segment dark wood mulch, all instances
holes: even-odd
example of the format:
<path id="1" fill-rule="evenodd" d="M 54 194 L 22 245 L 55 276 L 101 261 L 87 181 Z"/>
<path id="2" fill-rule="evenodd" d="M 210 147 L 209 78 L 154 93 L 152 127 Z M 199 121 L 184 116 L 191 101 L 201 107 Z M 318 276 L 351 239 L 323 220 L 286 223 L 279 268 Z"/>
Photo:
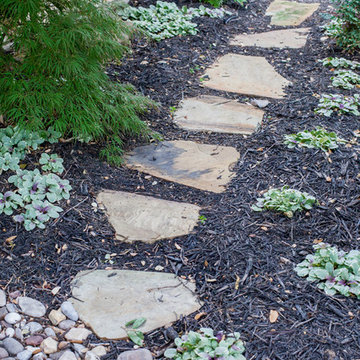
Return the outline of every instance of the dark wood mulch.
<path id="1" fill-rule="evenodd" d="M 166 139 L 184 139 L 236 147 L 242 156 L 235 169 L 236 175 L 225 193 L 215 194 L 193 189 L 123 168 L 113 168 L 98 160 L 98 147 L 78 144 L 62 144 L 51 147 L 65 159 L 67 174 L 74 188 L 73 195 L 60 220 L 49 225 L 45 231 L 26 232 L 14 225 L 8 217 L 1 216 L 0 266 L 1 284 L 11 290 L 20 289 L 54 307 L 69 295 L 69 283 L 79 270 L 108 267 L 104 254 L 116 253 L 113 267 L 122 269 L 153 270 L 159 264 L 168 272 L 196 280 L 198 293 L 204 304 L 204 316 L 197 320 L 192 316 L 180 320 L 174 326 L 178 333 L 207 326 L 220 330 L 239 331 L 246 344 L 247 359 L 357 359 L 360 353 L 359 300 L 338 296 L 330 297 L 295 274 L 292 268 L 311 252 L 314 239 L 322 239 L 345 250 L 358 248 L 360 217 L 359 145 L 341 146 L 329 159 L 319 150 L 289 150 L 282 143 L 283 135 L 319 125 L 335 130 L 342 138 L 351 139 L 360 124 L 355 116 L 334 116 L 327 118 L 314 115 L 319 94 L 328 92 L 330 72 L 316 61 L 330 55 L 342 56 L 340 50 L 321 42 L 320 24 L 324 22 L 321 15 L 329 2 L 324 0 L 317 16 L 306 21 L 303 26 L 312 26 L 310 38 L 305 48 L 297 50 L 272 50 L 232 47 L 228 45 L 229 37 L 237 33 L 269 31 L 269 18 L 264 16 L 269 0 L 251 1 L 248 7 L 226 21 L 201 19 L 197 36 L 179 38 L 148 44 L 143 39 L 135 43 L 132 55 L 120 66 L 112 66 L 107 70 L 112 78 L 131 82 L 141 91 L 161 104 L 160 112 L 147 115 L 146 121 Z M 209 66 L 219 55 L 231 52 L 263 56 L 274 65 L 278 72 L 293 82 L 285 100 L 271 100 L 261 129 L 252 136 L 184 132 L 173 125 L 169 108 L 177 105 L 182 98 L 202 94 L 216 94 L 246 102 L 246 97 L 205 89 L 198 80 L 204 70 L 192 74 L 190 69 Z M 184 201 L 200 205 L 207 220 L 196 228 L 193 234 L 170 241 L 161 241 L 153 245 L 117 243 L 113 231 L 102 211 L 95 212 L 91 205 L 97 192 L 103 188 L 141 193 L 171 200 Z M 289 219 L 274 213 L 254 213 L 249 209 L 263 189 L 284 184 L 313 194 L 322 203 L 308 213 L 300 213 Z M 162 328 L 147 335 L 146 346 L 155 351 L 166 343 Z M 112 342 L 112 351 L 104 358 L 115 359 L 117 353 L 132 343 Z M 277 310 L 280 315 L 276 323 L 269 323 L 269 310 Z M 49 291 L 55 286 L 61 286 L 61 292 L 54 298 Z M 7 174 L 0 177 L 1 188 L 5 187 Z M 133 140 L 126 145 L 131 148 L 140 143 Z M 12 246 L 5 239 L 16 235 Z"/>

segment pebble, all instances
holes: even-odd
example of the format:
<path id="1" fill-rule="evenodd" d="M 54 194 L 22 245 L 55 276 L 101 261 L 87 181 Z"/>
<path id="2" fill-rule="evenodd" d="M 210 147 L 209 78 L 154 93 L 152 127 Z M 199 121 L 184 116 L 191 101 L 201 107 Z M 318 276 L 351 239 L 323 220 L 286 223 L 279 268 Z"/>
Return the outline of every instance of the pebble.
<path id="1" fill-rule="evenodd" d="M 61 322 L 65 320 L 66 320 L 66 316 L 60 311 L 62 310 L 52 310 L 49 314 L 49 316 L 48 316 L 50 320 L 53 325 L 57 325 Z"/>
<path id="2" fill-rule="evenodd" d="M 58 324 L 58 327 L 63 330 L 67 330 L 75 326 L 75 321 L 71 320 L 64 320 L 62 321 Z"/>
<path id="3" fill-rule="evenodd" d="M 105 347 L 101 345 L 94 347 L 91 351 L 95 354 L 100 357 L 106 355 L 107 352 Z"/>
<path id="4" fill-rule="evenodd" d="M 32 360 L 46 360 L 47 358 L 47 356 L 42 352 L 40 352 L 33 356 Z"/>
<path id="5" fill-rule="evenodd" d="M 12 328 L 10 327 L 6 329 L 5 334 L 7 337 L 14 337 L 15 333 L 15 330 Z"/>
<path id="6" fill-rule="evenodd" d="M 82 342 L 86 340 L 87 338 L 92 332 L 85 328 L 71 328 L 65 335 L 65 339 L 72 342 Z"/>
<path id="7" fill-rule="evenodd" d="M 66 351 L 58 351 L 60 352 L 56 352 L 49 355 L 49 358 L 53 360 L 59 360 L 64 353 Z"/>
<path id="8" fill-rule="evenodd" d="M 9 353 L 4 348 L 0 347 L 0 359 L 1 359 L 5 358 L 9 356 Z"/>
<path id="9" fill-rule="evenodd" d="M 42 332 L 43 328 L 41 324 L 37 322 L 32 322 L 34 321 L 27 323 L 25 327 L 26 328 L 28 329 L 31 335 Z"/>
<path id="10" fill-rule="evenodd" d="M 66 341 L 61 341 L 58 346 L 59 349 L 62 350 L 70 345 L 70 343 Z"/>
<path id="11" fill-rule="evenodd" d="M 40 317 L 44 316 L 46 312 L 46 308 L 45 307 L 40 301 L 33 299 L 29 297 L 19 297 L 18 299 L 18 303 L 23 313 L 29 316 L 34 317 Z"/>
<path id="12" fill-rule="evenodd" d="M 73 343 L 73 348 L 77 354 L 81 355 L 85 355 L 83 354 L 89 350 L 84 346 L 85 345 Z"/>
<path id="13" fill-rule="evenodd" d="M 20 321 L 21 321 L 21 315 L 15 312 L 10 312 L 5 316 L 5 320 L 7 323 L 12 325 L 18 323 Z"/>
<path id="14" fill-rule="evenodd" d="M 85 355 L 85 360 L 100 360 L 100 357 L 95 354 L 91 351 L 88 351 Z"/>
<path id="15" fill-rule="evenodd" d="M 6 310 L 7 308 L 8 312 L 12 313 L 10 312 L 18 312 L 19 310 L 19 309 L 15 304 L 9 303 L 6 306 Z"/>
<path id="16" fill-rule="evenodd" d="M 7 311 L 6 307 L 1 307 L 0 310 L 0 320 L 3 320 L 5 317 L 7 313 L 8 315 L 8 309 Z"/>
<path id="17" fill-rule="evenodd" d="M 17 359 L 20 360 L 29 360 L 32 356 L 32 352 L 28 350 L 24 350 L 17 354 Z"/>
<path id="18" fill-rule="evenodd" d="M 252 99 L 251 102 L 252 105 L 255 106 L 256 106 L 260 108 L 264 108 L 269 105 L 270 102 L 267 100 L 256 99 Z"/>
<path id="19" fill-rule="evenodd" d="M 137 349 L 139 350 L 134 350 L 126 351 L 122 353 L 118 356 L 117 360 L 151 360 L 153 359 L 152 355 L 150 351 L 146 349 Z"/>
<path id="20" fill-rule="evenodd" d="M 45 339 L 42 336 L 38 335 L 33 335 L 26 339 L 25 340 L 26 345 L 35 346 L 39 346 L 42 342 Z"/>
<path id="21" fill-rule="evenodd" d="M 20 328 L 16 328 L 15 331 L 15 337 L 22 342 L 24 339 L 23 333 L 22 332 Z"/>
<path id="22" fill-rule="evenodd" d="M 73 306 L 69 301 L 66 301 L 61 304 L 61 310 L 63 313 L 67 318 L 76 322 L 79 318 L 78 314 Z"/>
<path id="23" fill-rule="evenodd" d="M 47 327 L 44 332 L 46 336 L 50 337 L 54 337 L 56 336 L 55 332 L 52 328 L 48 327 Z"/>
<path id="24" fill-rule="evenodd" d="M 2 290 L 0 288 L 0 307 L 2 307 L 6 305 L 6 293 Z"/>
<path id="25" fill-rule="evenodd" d="M 58 351 L 58 342 L 52 338 L 51 337 L 47 337 L 41 344 L 41 348 L 45 354 L 52 354 Z"/>
<path id="26" fill-rule="evenodd" d="M 3 340 L 3 345 L 8 352 L 12 355 L 15 355 L 24 350 L 24 348 L 22 344 L 18 341 L 13 338 L 7 338 Z"/>
<path id="27" fill-rule="evenodd" d="M 77 359 L 74 353 L 70 351 L 65 351 L 59 359 L 60 360 L 77 360 Z"/>

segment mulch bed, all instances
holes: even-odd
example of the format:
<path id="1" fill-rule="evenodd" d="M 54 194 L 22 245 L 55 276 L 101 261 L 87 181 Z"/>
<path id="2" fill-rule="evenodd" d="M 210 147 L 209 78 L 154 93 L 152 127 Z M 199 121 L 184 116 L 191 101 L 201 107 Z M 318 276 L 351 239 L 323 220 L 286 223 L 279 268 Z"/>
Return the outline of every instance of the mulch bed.
<path id="1" fill-rule="evenodd" d="M 269 29 L 269 18 L 264 16 L 269 0 L 249 1 L 249 7 L 228 20 L 199 19 L 199 34 L 195 36 L 169 39 L 158 43 L 135 42 L 133 52 L 123 64 L 110 66 L 108 72 L 113 79 L 129 82 L 161 104 L 161 109 L 146 116 L 146 121 L 166 139 L 183 139 L 235 147 L 241 153 L 241 159 L 235 168 L 236 174 L 226 192 L 219 194 L 209 193 L 152 177 L 125 168 L 114 168 L 98 160 L 98 147 L 79 144 L 59 144 L 50 147 L 65 159 L 66 175 L 73 187 L 73 194 L 60 220 L 52 223 L 46 229 L 28 232 L 16 227 L 9 217 L 1 216 L 0 266 L 1 284 L 11 290 L 20 289 L 55 308 L 69 293 L 69 283 L 79 270 L 110 267 L 114 268 L 151 271 L 160 264 L 165 271 L 196 280 L 198 293 L 204 304 L 200 320 L 189 317 L 179 320 L 173 327 L 179 332 L 206 327 L 229 331 L 239 331 L 246 344 L 246 359 L 356 359 L 360 353 L 359 300 L 338 296 L 330 297 L 305 280 L 298 277 L 292 268 L 311 252 L 314 239 L 320 239 L 346 250 L 358 248 L 360 216 L 359 146 L 341 147 L 328 158 L 319 150 L 288 149 L 282 144 L 283 135 L 319 125 L 332 129 L 345 139 L 351 139 L 360 124 L 355 116 L 333 116 L 329 118 L 316 116 L 313 111 L 318 102 L 317 94 L 339 91 L 328 89 L 330 74 L 317 60 L 329 56 L 342 56 L 340 50 L 322 43 L 319 26 L 323 21 L 320 14 L 301 25 L 313 27 L 306 48 L 295 50 L 273 50 L 233 47 L 228 45 L 229 36 L 243 32 L 261 32 Z M 177 105 L 182 98 L 202 94 L 220 95 L 246 102 L 246 97 L 218 92 L 202 87 L 199 79 L 203 70 L 191 75 L 189 68 L 209 66 L 218 56 L 229 52 L 262 56 L 272 63 L 278 72 L 293 82 L 285 100 L 271 100 L 261 129 L 251 136 L 186 132 L 173 125 L 169 108 Z M 101 188 L 133 192 L 200 205 L 207 220 L 196 228 L 193 234 L 170 241 L 160 241 L 154 245 L 117 243 L 114 239 L 114 233 L 104 214 L 91 206 L 97 193 Z M 297 213 L 292 220 L 271 212 L 254 213 L 250 208 L 262 190 L 286 184 L 316 196 L 321 204 L 308 213 Z M 146 346 L 157 352 L 167 341 L 162 328 L 146 336 Z M 121 350 L 132 347 L 130 342 L 111 342 L 112 350 L 105 358 L 114 360 Z M 277 310 L 280 315 L 276 323 L 269 323 L 269 310 Z M 106 253 L 116 254 L 113 266 L 105 262 Z M 55 286 L 61 286 L 61 292 L 54 298 L 49 291 Z M 132 139 L 126 146 L 130 149 L 142 142 Z M 5 186 L 8 175 L 0 176 L 1 187 Z M 327 7 L 329 1 L 322 1 L 320 13 Z M 12 244 L 5 240 L 17 235 Z"/>

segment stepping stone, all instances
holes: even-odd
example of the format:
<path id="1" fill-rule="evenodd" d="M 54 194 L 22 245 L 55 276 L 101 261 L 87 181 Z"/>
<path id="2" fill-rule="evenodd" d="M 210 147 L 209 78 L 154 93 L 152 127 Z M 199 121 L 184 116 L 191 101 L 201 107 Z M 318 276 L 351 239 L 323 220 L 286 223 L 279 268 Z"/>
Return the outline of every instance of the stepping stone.
<path id="1" fill-rule="evenodd" d="M 217 193 L 225 192 L 225 187 L 231 179 L 232 173 L 229 169 L 239 160 L 239 154 L 235 148 L 215 145 L 201 144 L 189 141 L 178 140 L 180 141 L 164 141 L 158 144 L 152 144 L 139 147 L 127 155 L 126 160 L 126 164 L 129 168 L 137 170 L 160 178 L 203 190 L 211 191 Z"/>
<path id="2" fill-rule="evenodd" d="M 266 32 L 255 34 L 242 34 L 238 35 L 230 41 L 230 45 L 241 46 L 255 46 L 265 48 L 291 48 L 296 49 L 301 48 L 305 46 L 310 28 L 299 28 L 297 29 L 292 29 L 278 30 Z"/>
<path id="3" fill-rule="evenodd" d="M 271 16 L 271 25 L 286 26 L 298 26 L 309 17 L 317 10 L 320 5 L 319 3 L 301 3 L 292 1 L 282 0 L 276 0 L 270 4 L 265 15 Z"/>
<path id="4" fill-rule="evenodd" d="M 174 275 L 167 273 L 124 270 L 96 270 L 94 271 L 83 271 L 77 274 L 71 285 L 73 298 L 70 299 L 78 313 L 81 320 L 94 331 L 99 338 L 116 340 L 127 338 L 125 323 L 143 316 L 146 320 L 145 324 L 138 329 L 145 333 L 174 322 L 182 316 L 188 315 L 198 310 L 202 305 L 194 294 L 195 287 L 193 283 L 183 281 Z"/>
<path id="5" fill-rule="evenodd" d="M 279 75 L 264 57 L 248 56 L 233 54 L 228 54 L 221 57 L 205 72 L 209 79 L 203 83 L 206 87 L 222 91 L 232 92 L 241 94 L 268 97 L 278 99 L 282 99 L 286 94 L 282 89 L 292 83 Z"/>
<path id="6" fill-rule="evenodd" d="M 198 222 L 200 207 L 190 204 L 164 200 L 152 197 L 117 191 L 103 191 L 97 196 L 97 201 L 105 206 L 110 221 L 116 232 L 116 239 L 127 242 L 140 241 L 151 243 L 161 239 L 167 238 L 169 239 L 185 235 L 190 233 Z"/>
<path id="7" fill-rule="evenodd" d="M 203 96 L 201 97 L 185 99 L 181 104 L 179 110 L 175 113 L 174 120 L 180 127 L 190 130 L 203 131 L 209 131 L 225 133 L 232 133 L 249 134 L 253 133 L 260 124 L 261 124 L 264 112 L 250 105 L 241 104 L 236 101 L 214 96 Z"/>

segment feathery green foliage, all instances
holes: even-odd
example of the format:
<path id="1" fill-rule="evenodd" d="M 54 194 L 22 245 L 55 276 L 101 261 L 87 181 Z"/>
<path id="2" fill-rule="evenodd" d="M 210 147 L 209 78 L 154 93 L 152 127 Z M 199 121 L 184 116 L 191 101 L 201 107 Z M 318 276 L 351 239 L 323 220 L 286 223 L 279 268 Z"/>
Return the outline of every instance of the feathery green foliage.
<path id="1" fill-rule="evenodd" d="M 110 81 L 105 72 L 104 66 L 108 61 L 122 58 L 128 49 L 126 40 L 132 31 L 99 0 L 0 0 L 0 112 L 9 124 L 16 124 L 34 131 L 51 127 L 66 136 L 89 140 L 106 141 L 109 147 L 102 152 L 111 161 L 116 161 L 124 136 L 149 135 L 148 127 L 137 116 L 153 104 L 150 100 L 136 93 L 132 86 Z"/>

